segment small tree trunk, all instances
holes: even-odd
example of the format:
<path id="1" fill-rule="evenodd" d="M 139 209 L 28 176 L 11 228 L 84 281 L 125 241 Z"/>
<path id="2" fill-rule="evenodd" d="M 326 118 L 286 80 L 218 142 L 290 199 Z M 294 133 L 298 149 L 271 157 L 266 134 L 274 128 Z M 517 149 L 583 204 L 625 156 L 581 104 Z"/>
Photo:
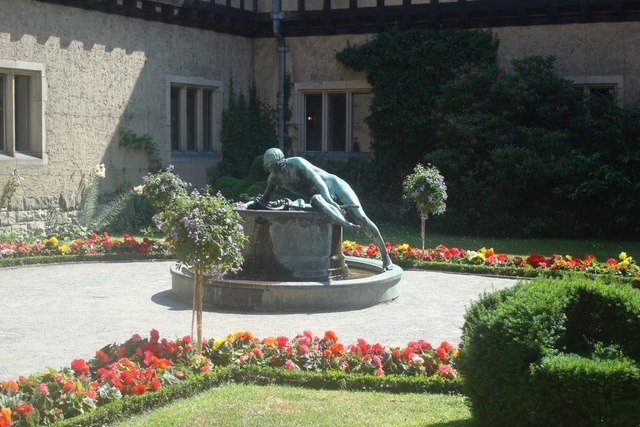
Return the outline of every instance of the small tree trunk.
<path id="1" fill-rule="evenodd" d="M 421 232 L 422 248 L 423 256 L 424 258 L 425 244 L 426 224 L 426 219 L 427 221 L 428 215 L 426 214 L 421 214 Z"/>
<path id="2" fill-rule="evenodd" d="M 202 337 L 202 322 L 203 300 L 203 275 L 200 269 L 194 268 L 193 273 L 193 296 L 192 319 L 192 325 L 191 330 L 192 340 L 195 341 L 198 354 L 201 354 L 202 348 L 201 349 Z M 194 317 L 196 321 L 196 338 L 193 340 Z"/>

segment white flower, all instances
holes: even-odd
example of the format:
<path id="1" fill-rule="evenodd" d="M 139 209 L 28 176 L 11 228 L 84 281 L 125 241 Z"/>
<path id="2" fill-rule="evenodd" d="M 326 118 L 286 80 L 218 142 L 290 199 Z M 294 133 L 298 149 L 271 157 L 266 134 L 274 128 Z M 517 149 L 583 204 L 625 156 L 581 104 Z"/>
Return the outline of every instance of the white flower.
<path id="1" fill-rule="evenodd" d="M 133 192 L 138 195 L 142 195 L 144 191 L 144 185 L 133 186 Z"/>
<path id="2" fill-rule="evenodd" d="M 106 176 L 106 172 L 105 165 L 103 164 L 98 164 L 94 169 L 94 175 L 98 177 L 104 178 Z"/>

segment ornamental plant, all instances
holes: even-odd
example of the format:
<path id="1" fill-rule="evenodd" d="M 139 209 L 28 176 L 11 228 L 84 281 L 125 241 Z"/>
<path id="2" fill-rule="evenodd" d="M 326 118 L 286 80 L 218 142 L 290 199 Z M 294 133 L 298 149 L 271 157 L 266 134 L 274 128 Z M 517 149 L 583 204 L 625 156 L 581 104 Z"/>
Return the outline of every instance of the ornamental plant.
<path id="1" fill-rule="evenodd" d="M 170 168 L 147 177 L 143 193 L 150 196 L 152 204 L 160 212 L 153 217 L 156 224 L 173 247 L 177 259 L 189 267 L 193 274 L 193 301 L 192 334 L 193 336 L 193 317 L 197 318 L 197 341 L 202 341 L 202 302 L 204 273 L 219 277 L 227 272 L 239 270 L 244 260 L 241 252 L 247 241 L 239 215 L 234 211 L 230 203 L 219 193 L 213 196 L 206 192 L 202 193 L 196 190 L 188 191 L 189 185 L 180 179 Z"/>
<path id="2" fill-rule="evenodd" d="M 51 369 L 41 374 L 0 382 L 0 427 L 15 425 L 48 425 L 95 410 L 96 408 L 131 395 L 145 395 L 173 385 L 200 378 L 219 367 L 226 366 L 248 371 L 253 367 L 309 372 L 371 374 L 381 377 L 389 375 L 395 376 L 441 379 L 445 383 L 454 386 L 460 380 L 456 368 L 459 352 L 446 341 L 436 347 L 423 340 L 410 341 L 405 347 L 369 343 L 362 339 L 353 344 L 343 344 L 332 330 L 319 337 L 306 330 L 292 338 L 284 336 L 258 338 L 248 331 L 240 331 L 219 339 L 204 340 L 198 345 L 188 336 L 171 340 L 164 338 L 154 328 L 146 339 L 136 334 L 122 344 L 113 343 L 99 349 L 91 360 L 75 359 L 68 366 L 59 370 Z M 204 354 L 198 354 L 198 349 L 204 349 Z"/>
<path id="3" fill-rule="evenodd" d="M 446 208 L 445 200 L 447 199 L 447 188 L 443 177 L 435 166 L 428 164 L 426 168 L 420 164 L 417 164 L 412 174 L 408 175 L 403 182 L 403 194 L 404 198 L 415 203 L 421 215 L 421 229 L 422 247 L 424 251 L 425 233 L 425 222 L 429 214 L 437 215 L 445 212 Z"/>

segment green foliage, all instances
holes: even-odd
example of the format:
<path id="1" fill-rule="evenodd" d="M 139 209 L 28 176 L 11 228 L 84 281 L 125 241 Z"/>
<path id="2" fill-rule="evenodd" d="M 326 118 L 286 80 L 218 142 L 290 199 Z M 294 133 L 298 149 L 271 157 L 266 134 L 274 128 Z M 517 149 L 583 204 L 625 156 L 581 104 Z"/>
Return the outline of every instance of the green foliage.
<path id="1" fill-rule="evenodd" d="M 248 99 L 242 94 L 236 95 L 231 83 L 228 107 L 223 111 L 221 135 L 222 149 L 222 159 L 209 174 L 210 183 L 214 183 L 218 177 L 229 175 L 238 178 L 243 178 L 247 176 L 251 165 L 256 156 L 262 155 L 267 149 L 277 145 L 275 117 L 272 109 L 258 98 L 257 91 L 254 82 L 249 93 Z"/>
<path id="2" fill-rule="evenodd" d="M 20 177 L 19 173 L 16 168 L 10 177 L 8 181 L 5 185 L 0 196 L 0 210 L 4 207 L 8 209 L 10 208 L 12 200 L 14 196 L 21 184 L 22 177 Z"/>
<path id="3" fill-rule="evenodd" d="M 603 130 L 594 133 L 594 129 L 627 128 L 640 118 L 636 109 L 620 109 L 613 100 L 596 97 L 586 102 L 572 89 L 569 82 L 554 74 L 554 58 L 530 57 L 513 62 L 514 73 L 504 73 L 494 66 L 469 67 L 465 73 L 443 86 L 434 111 L 438 121 L 436 149 L 427 155 L 430 160 L 439 164 L 444 175 L 453 178 L 448 180 L 451 198 L 449 215 L 439 223 L 447 229 L 485 234 L 539 236 L 638 235 L 640 228 L 630 218 L 640 212 L 638 201 L 640 194 L 637 172 L 626 166 L 640 158 L 640 149 L 637 136 L 625 132 L 612 135 Z M 620 143 L 626 140 L 625 162 L 621 161 Z"/>
<path id="4" fill-rule="evenodd" d="M 640 332 L 640 294 L 634 288 L 587 280 L 581 275 L 560 280 L 540 278 L 494 294 L 485 295 L 470 307 L 466 315 L 458 367 L 465 380 L 465 392 L 470 399 L 473 415 L 481 425 L 590 425 L 597 419 L 607 425 L 629 425 L 630 420 L 637 420 L 640 397 L 638 379 L 640 356 L 640 344 L 636 339 Z M 576 399 L 592 394 L 587 403 L 576 405 Z M 616 387 L 614 404 L 609 394 Z M 555 402 L 548 403 L 551 394 Z"/>
<path id="5" fill-rule="evenodd" d="M 264 168 L 264 164 L 263 155 L 258 155 L 260 156 L 255 157 L 250 167 L 248 172 L 247 179 L 248 183 L 252 184 L 257 182 L 266 181 L 268 177 L 268 174 Z"/>
<path id="6" fill-rule="evenodd" d="M 418 30 L 401 31 L 397 28 L 380 34 L 361 46 L 350 46 L 337 54 L 337 58 L 347 65 L 366 72 L 374 91 L 368 120 L 378 167 L 387 170 L 396 196 L 400 194 L 399 182 L 418 162 L 430 162 L 438 165 L 449 186 L 449 215 L 429 221 L 438 230 L 501 236 L 640 237 L 640 225 L 636 220 L 640 211 L 640 107 L 619 107 L 614 97 L 598 95 L 585 99 L 571 87 L 570 82 L 554 74 L 554 57 L 529 57 L 513 61 L 511 73 L 496 66 L 497 41 L 486 32 L 447 30 L 437 32 Z"/>
<path id="7" fill-rule="evenodd" d="M 627 426 L 634 425 L 640 417 L 640 369 L 634 361 L 624 358 L 605 359 L 601 360 L 583 357 L 573 354 L 546 356 L 532 368 L 532 380 L 537 389 L 536 396 L 540 399 L 545 396 L 543 400 L 536 402 L 536 406 L 545 408 L 544 417 L 540 417 L 540 421 L 547 425 L 592 425 Z M 563 396 L 562 399 L 549 399 L 548 396 Z"/>
<path id="8" fill-rule="evenodd" d="M 245 192 L 248 184 L 246 180 L 238 178 L 231 176 L 223 176 L 215 180 L 215 181 L 211 187 L 214 192 L 219 192 L 226 198 L 230 200 L 240 200 L 240 195 Z"/>
<path id="9" fill-rule="evenodd" d="M 149 164 L 149 172 L 155 172 L 161 169 L 161 159 L 159 150 L 156 143 L 149 134 L 139 135 L 129 129 L 121 128 L 119 130 L 119 146 L 127 148 L 136 151 L 142 151 L 147 155 Z"/>
<path id="10" fill-rule="evenodd" d="M 489 32 L 456 30 L 436 31 L 413 29 L 404 31 L 396 28 L 379 34 L 363 45 L 350 46 L 335 55 L 338 60 L 353 68 L 366 71 L 368 80 L 373 88 L 373 96 L 368 121 L 373 139 L 372 147 L 376 155 L 376 161 L 383 167 L 398 174 L 397 185 L 433 146 L 436 125 L 431 114 L 434 104 L 443 84 L 458 76 L 466 64 L 492 64 L 496 62 L 498 42 Z"/>
<path id="11" fill-rule="evenodd" d="M 52 212 L 47 221 L 46 232 L 50 235 L 57 235 L 65 239 L 70 238 L 78 238 L 92 232 L 101 232 L 110 227 L 129 211 L 133 211 L 136 194 L 132 189 L 128 189 L 116 195 L 99 210 L 101 196 L 102 182 L 105 176 L 105 168 L 102 164 L 97 166 L 94 170 L 86 176 L 81 192 L 82 196 L 77 218 L 70 224 L 61 223 L 59 210 Z"/>

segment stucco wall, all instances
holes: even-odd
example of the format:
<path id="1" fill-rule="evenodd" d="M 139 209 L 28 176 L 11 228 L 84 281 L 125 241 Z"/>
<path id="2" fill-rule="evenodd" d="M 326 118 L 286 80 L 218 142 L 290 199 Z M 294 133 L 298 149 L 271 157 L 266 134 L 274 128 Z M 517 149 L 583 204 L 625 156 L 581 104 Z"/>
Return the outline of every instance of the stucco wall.
<path id="1" fill-rule="evenodd" d="M 12 211 L 24 208 L 24 198 L 28 198 L 30 207 L 42 207 L 42 198 L 48 198 L 46 204 L 55 204 L 61 196 L 74 205 L 83 173 L 100 163 L 106 164 L 105 191 L 113 191 L 119 187 L 139 184 L 147 169 L 146 157 L 141 152 L 131 152 L 118 147 L 118 128 L 126 127 L 139 134 L 149 133 L 160 149 L 164 164 L 174 163 L 184 179 L 204 184 L 206 168 L 214 163 L 212 158 L 170 159 L 170 144 L 167 131 L 166 77 L 172 75 L 222 81 L 226 86 L 232 76 L 236 88 L 248 87 L 251 81 L 253 41 L 246 38 L 130 18 L 27 0 L 1 0 L 0 5 L 0 59 L 25 61 L 44 64 L 48 93 L 45 116 L 47 164 L 32 166 L 5 160 L 0 162 L 0 194 L 16 168 L 23 179 L 17 193 Z"/>
<path id="2" fill-rule="evenodd" d="M 628 22 L 626 23 L 605 23 L 496 28 L 493 31 L 500 40 L 499 63 L 507 69 L 511 69 L 510 64 L 512 59 L 532 55 L 552 55 L 556 57 L 556 72 L 563 77 L 602 77 L 606 79 L 618 76 L 622 77 L 623 92 L 622 101 L 627 104 L 640 102 L 640 22 Z"/>

